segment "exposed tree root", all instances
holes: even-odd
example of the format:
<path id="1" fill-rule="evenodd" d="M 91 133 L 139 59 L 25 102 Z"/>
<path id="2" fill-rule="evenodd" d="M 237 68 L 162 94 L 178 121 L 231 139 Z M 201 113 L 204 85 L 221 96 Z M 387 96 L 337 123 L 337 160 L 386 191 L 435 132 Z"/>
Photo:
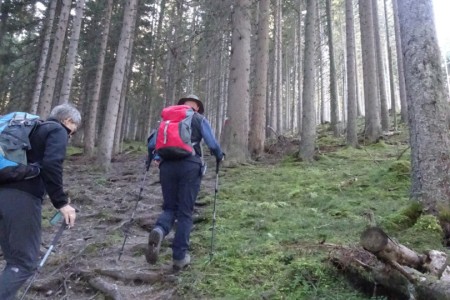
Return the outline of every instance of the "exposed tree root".
<path id="1" fill-rule="evenodd" d="M 121 293 L 118 288 L 117 284 L 112 284 L 99 277 L 94 277 L 89 279 L 89 283 L 92 287 L 115 300 L 122 300 L 127 299 Z"/>
<path id="2" fill-rule="evenodd" d="M 108 276 L 115 279 L 119 280 L 125 283 L 133 282 L 136 283 L 144 283 L 153 284 L 159 281 L 163 278 L 163 275 L 158 273 L 152 272 L 146 272 L 134 271 L 118 269 L 95 269 L 95 273 Z"/>

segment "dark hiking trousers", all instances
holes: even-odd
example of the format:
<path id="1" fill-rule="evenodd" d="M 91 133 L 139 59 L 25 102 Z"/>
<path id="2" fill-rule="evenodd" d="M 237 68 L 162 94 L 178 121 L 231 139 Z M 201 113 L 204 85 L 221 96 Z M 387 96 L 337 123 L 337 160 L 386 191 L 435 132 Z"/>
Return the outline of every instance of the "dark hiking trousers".
<path id="1" fill-rule="evenodd" d="M 0 243 L 6 263 L 5 268 L 0 276 L 0 300 L 7 300 L 14 299 L 17 292 L 27 279 L 32 276 L 36 267 L 39 255 L 41 232 L 41 199 L 23 191 L 12 189 L 4 189 L 0 188 Z"/>
<path id="2" fill-rule="evenodd" d="M 177 219 L 177 226 L 172 246 L 174 260 L 183 260 L 189 248 L 189 242 L 193 221 L 192 217 L 196 198 L 200 188 L 201 178 L 201 163 L 186 160 L 168 161 L 163 161 L 160 165 L 160 179 L 164 201 L 163 204 L 163 211 L 157 221 L 156 226 L 162 228 L 166 236 L 169 232 Z"/>

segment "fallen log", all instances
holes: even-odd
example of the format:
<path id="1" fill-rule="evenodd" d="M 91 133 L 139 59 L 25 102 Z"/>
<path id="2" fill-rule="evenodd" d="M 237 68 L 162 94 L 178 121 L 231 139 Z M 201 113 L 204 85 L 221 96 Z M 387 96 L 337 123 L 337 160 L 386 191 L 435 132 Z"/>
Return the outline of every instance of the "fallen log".
<path id="1" fill-rule="evenodd" d="M 361 248 L 344 248 L 336 249 L 330 253 L 330 261 L 342 272 L 348 277 L 353 284 L 357 284 L 359 289 L 369 291 L 372 297 L 388 295 L 388 298 L 410 299 L 421 300 L 446 300 L 450 299 L 450 282 L 440 280 L 432 275 L 422 273 L 412 268 L 405 266 L 400 266 L 402 271 L 380 260 L 373 254 Z"/>
<path id="2" fill-rule="evenodd" d="M 368 227 L 361 235 L 360 242 L 363 248 L 374 254 L 378 257 L 386 260 L 415 268 L 417 268 L 423 265 L 426 257 L 425 255 L 420 255 L 415 252 L 391 239 L 384 231 L 377 227 Z"/>
<path id="3" fill-rule="evenodd" d="M 373 297 L 382 296 L 396 296 L 401 299 L 410 299 L 409 285 L 409 281 L 396 270 L 378 260 L 375 255 L 359 247 L 339 247 L 330 252 L 330 260 L 335 267 L 348 278 L 350 283 L 354 285 L 359 290 L 365 291 Z"/>
<path id="4" fill-rule="evenodd" d="M 361 235 L 360 244 L 367 250 L 386 262 L 390 264 L 401 272 L 403 272 L 402 266 L 407 266 L 415 269 L 423 273 L 428 273 L 435 276 L 439 279 L 449 281 L 447 274 L 450 270 L 447 263 L 447 254 L 443 252 L 434 250 L 429 250 L 423 254 L 419 254 L 414 251 L 390 238 L 381 228 L 375 227 L 368 227 Z"/>
<path id="5" fill-rule="evenodd" d="M 448 276 L 450 269 L 447 265 L 447 255 L 443 252 L 432 250 L 422 254 L 416 252 L 390 238 L 383 230 L 377 227 L 369 227 L 361 235 L 360 243 L 364 248 L 343 248 L 333 251 L 331 255 L 331 261 L 341 269 L 352 275 L 363 280 L 367 284 L 372 284 L 374 290 L 380 285 L 393 292 L 401 295 L 406 299 L 414 299 L 441 300 L 450 299 L 450 283 Z"/>

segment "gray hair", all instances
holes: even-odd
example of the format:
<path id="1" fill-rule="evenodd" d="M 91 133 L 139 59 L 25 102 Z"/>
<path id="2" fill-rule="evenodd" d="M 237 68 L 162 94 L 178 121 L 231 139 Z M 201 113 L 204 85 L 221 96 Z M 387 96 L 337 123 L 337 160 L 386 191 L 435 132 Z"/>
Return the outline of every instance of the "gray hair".
<path id="1" fill-rule="evenodd" d="M 73 105 L 66 103 L 67 104 L 62 104 L 54 107 L 51 112 L 49 118 L 57 119 L 57 120 L 62 122 L 63 121 L 67 119 L 70 119 L 78 126 L 76 127 L 80 126 L 81 122 L 81 117 L 80 113 Z"/>

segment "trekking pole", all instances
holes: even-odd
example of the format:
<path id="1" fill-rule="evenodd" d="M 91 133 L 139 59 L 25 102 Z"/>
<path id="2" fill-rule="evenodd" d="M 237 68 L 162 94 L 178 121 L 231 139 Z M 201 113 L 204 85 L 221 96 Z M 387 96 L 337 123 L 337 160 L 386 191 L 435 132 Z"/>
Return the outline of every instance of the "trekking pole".
<path id="1" fill-rule="evenodd" d="M 42 268 L 51 252 L 54 248 L 61 237 L 63 232 L 67 227 L 67 224 L 63 221 L 52 242 L 44 256 L 38 266 L 32 278 L 21 297 L 20 300 L 23 300 L 29 289 L 36 278 L 41 268 Z"/>
<path id="2" fill-rule="evenodd" d="M 216 162 L 216 173 L 215 190 L 214 197 L 213 210 L 212 229 L 211 243 L 210 256 L 210 261 L 212 260 L 214 248 L 214 235 L 215 231 L 216 215 L 216 202 L 218 190 L 219 176 L 219 168 L 220 162 Z"/>
<path id="3" fill-rule="evenodd" d="M 124 247 L 129 234 L 129 230 L 128 230 L 134 220 L 134 216 L 140 200 L 144 185 L 150 165 L 151 162 L 149 162 L 149 163 L 146 167 L 146 171 L 145 171 L 143 179 L 141 182 L 138 198 L 138 200 L 137 200 L 130 219 L 128 227 L 125 231 L 125 237 L 121 248 L 119 254 L 118 260 L 120 260 L 123 253 Z"/>

